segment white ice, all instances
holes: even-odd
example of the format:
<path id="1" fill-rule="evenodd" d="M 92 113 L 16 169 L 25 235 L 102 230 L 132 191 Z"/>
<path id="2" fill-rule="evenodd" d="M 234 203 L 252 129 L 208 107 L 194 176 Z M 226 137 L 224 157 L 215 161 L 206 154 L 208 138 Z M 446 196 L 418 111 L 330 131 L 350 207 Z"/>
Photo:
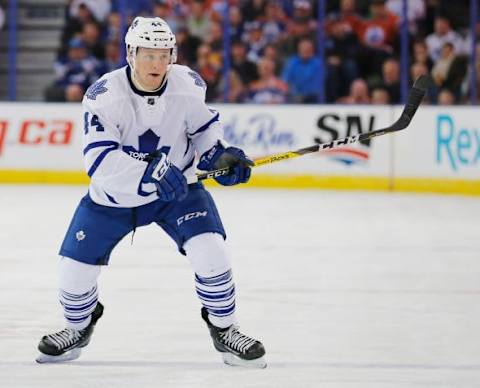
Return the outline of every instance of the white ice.
<path id="1" fill-rule="evenodd" d="M 480 387 L 480 202 L 478 198 L 384 193 L 220 189 L 212 190 L 228 233 L 237 288 L 238 317 L 242 330 L 262 340 L 267 350 L 268 369 L 262 370 L 232 368 L 221 363 L 199 314 L 200 305 L 195 295 L 190 267 L 161 229 L 151 226 L 137 230 L 132 247 L 129 235 L 117 248 L 100 278 L 100 297 L 105 306 L 105 314 L 98 324 L 91 343 L 79 360 L 64 365 L 39 365 L 34 362 L 38 340 L 44 334 L 64 327 L 56 289 L 57 250 L 76 205 L 86 187 L 32 186 L 0 186 L 0 388 L 38 387 L 61 388 L 184 387 L 193 388 L 242 387 L 308 388 L 313 387 L 357 388 L 386 387 Z"/>

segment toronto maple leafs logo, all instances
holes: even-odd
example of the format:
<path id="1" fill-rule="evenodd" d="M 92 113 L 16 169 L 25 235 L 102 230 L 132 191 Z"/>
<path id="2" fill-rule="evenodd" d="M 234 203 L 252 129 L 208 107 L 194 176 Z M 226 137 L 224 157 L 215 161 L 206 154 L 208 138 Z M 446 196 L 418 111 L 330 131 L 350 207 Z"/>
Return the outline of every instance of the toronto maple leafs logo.
<path id="1" fill-rule="evenodd" d="M 76 233 L 76 237 L 77 241 L 81 241 L 85 239 L 86 235 L 84 231 L 82 230 L 81 230 Z"/>
<path id="2" fill-rule="evenodd" d="M 91 100 L 96 100 L 97 96 L 104 93 L 108 91 L 108 90 L 105 86 L 108 80 L 104 79 L 96 82 L 89 87 L 86 93 L 86 97 Z"/>
<path id="3" fill-rule="evenodd" d="M 203 88 L 206 88 L 207 86 L 205 82 L 199 74 L 193 71 L 188 72 L 188 73 L 194 80 L 196 85 Z"/>
<path id="4" fill-rule="evenodd" d="M 171 147 L 167 146 L 159 147 L 160 142 L 160 138 L 150 127 L 147 131 L 138 138 L 138 149 L 137 149 L 130 145 L 121 147 L 123 148 L 121 149 L 132 157 L 139 160 L 145 160 L 149 156 L 160 153 L 164 153 L 168 154 Z"/>

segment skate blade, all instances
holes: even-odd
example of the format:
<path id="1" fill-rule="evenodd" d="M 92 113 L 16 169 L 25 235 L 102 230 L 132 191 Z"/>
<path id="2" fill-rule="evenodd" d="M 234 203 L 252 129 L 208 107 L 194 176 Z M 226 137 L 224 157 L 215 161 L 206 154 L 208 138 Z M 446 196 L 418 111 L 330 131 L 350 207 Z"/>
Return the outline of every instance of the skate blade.
<path id="1" fill-rule="evenodd" d="M 78 359 L 80 357 L 82 349 L 80 348 L 76 348 L 58 356 L 47 355 L 42 353 L 37 357 L 36 362 L 41 364 L 48 363 L 58 363 L 70 361 Z"/>
<path id="2" fill-rule="evenodd" d="M 245 360 L 238 357 L 231 353 L 226 352 L 222 353 L 222 357 L 225 364 L 232 366 L 239 366 L 248 368 L 252 368 L 263 369 L 267 367 L 267 364 L 265 359 L 263 356 L 259 358 L 251 360 Z"/>

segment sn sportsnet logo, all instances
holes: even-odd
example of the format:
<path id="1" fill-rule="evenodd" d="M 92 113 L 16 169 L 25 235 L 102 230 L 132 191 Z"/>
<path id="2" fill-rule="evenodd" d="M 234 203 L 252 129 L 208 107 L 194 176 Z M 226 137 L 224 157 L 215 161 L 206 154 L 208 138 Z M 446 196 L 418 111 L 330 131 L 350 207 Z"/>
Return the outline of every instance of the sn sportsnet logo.
<path id="1" fill-rule="evenodd" d="M 357 141 L 360 134 L 373 131 L 375 127 L 375 115 L 362 116 L 354 114 L 346 114 L 328 113 L 321 116 L 316 123 L 321 136 L 314 137 L 314 141 L 318 144 L 335 142 L 335 146 L 340 146 L 342 147 L 330 149 L 327 146 L 319 148 L 326 150 L 319 155 L 326 155 L 331 159 L 347 165 L 366 163 L 370 155 L 371 140 Z M 340 140 L 345 137 L 353 136 L 358 135 L 350 140 L 344 141 Z M 358 142 L 358 145 L 353 144 Z"/>
<path id="2" fill-rule="evenodd" d="M 189 213 L 177 219 L 177 225 L 179 226 L 183 223 L 191 220 L 194 219 L 202 217 L 206 217 L 208 213 L 208 211 L 204 211 L 202 212 L 195 212 Z"/>

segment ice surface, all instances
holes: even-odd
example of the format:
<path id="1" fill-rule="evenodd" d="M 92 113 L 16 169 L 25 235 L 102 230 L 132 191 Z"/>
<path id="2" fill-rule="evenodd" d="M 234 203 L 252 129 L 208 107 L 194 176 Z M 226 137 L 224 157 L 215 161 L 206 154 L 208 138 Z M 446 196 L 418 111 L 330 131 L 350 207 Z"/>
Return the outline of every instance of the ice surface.
<path id="1" fill-rule="evenodd" d="M 137 230 L 132 247 L 129 235 L 115 250 L 109 267 L 104 269 L 100 278 L 100 298 L 105 306 L 105 315 L 99 322 L 91 343 L 79 360 L 64 365 L 38 365 L 34 363 L 38 341 L 43 334 L 63 328 L 62 314 L 57 301 L 56 276 L 58 248 L 73 211 L 85 188 L 54 186 L 0 186 L 0 387 L 98 388 L 147 387 L 282 387 L 294 388 L 313 387 L 480 387 L 480 202 L 478 198 L 378 193 L 220 189 L 212 190 L 228 233 L 233 258 L 239 320 L 242 330 L 262 340 L 267 350 L 268 368 L 263 371 L 226 367 L 214 349 L 200 315 L 189 264 L 159 227 L 151 226 Z"/>

